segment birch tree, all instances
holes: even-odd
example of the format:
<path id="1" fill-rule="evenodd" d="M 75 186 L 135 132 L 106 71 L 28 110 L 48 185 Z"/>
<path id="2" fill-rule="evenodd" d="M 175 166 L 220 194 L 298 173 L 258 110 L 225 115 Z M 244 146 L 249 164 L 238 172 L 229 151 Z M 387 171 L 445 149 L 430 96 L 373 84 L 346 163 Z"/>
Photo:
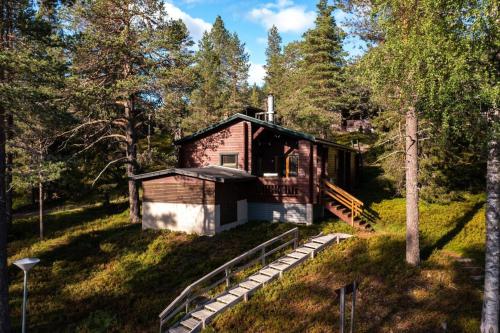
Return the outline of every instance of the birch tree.
<path id="1" fill-rule="evenodd" d="M 487 148 L 488 152 L 486 178 L 487 201 L 486 206 L 486 234 L 484 294 L 481 323 L 481 333 L 498 333 L 500 322 L 500 218 L 500 87 L 498 79 L 500 75 L 499 71 L 500 67 L 500 15 L 497 1 L 482 1 L 479 5 L 474 17 L 478 18 L 473 26 L 474 34 L 471 43 L 477 55 L 477 77 L 481 78 L 481 98 L 484 102 L 486 111 L 485 116 L 488 123 L 487 140 Z"/>

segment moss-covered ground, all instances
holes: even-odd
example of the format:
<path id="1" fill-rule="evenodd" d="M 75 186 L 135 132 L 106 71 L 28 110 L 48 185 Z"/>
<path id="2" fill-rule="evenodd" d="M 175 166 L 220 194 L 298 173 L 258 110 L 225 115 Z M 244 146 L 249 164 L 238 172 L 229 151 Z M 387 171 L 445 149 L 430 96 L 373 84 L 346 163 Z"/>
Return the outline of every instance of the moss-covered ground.
<path id="1" fill-rule="evenodd" d="M 376 232 L 369 234 L 364 233 L 339 245 L 326 250 L 313 261 L 309 261 L 257 293 L 248 303 L 242 303 L 218 317 L 207 331 L 230 332 L 337 332 L 339 323 L 339 300 L 334 290 L 353 281 L 358 281 L 359 285 L 356 312 L 356 332 L 478 332 L 481 307 L 481 281 L 475 283 L 454 258 L 463 257 L 472 258 L 478 266 L 483 266 L 485 229 L 484 195 L 465 195 L 461 201 L 444 204 L 420 204 L 422 264 L 417 268 L 405 265 L 405 199 L 391 197 L 386 180 L 380 177 L 372 179 L 358 194 L 379 216 L 380 220 L 375 226 Z"/>
<path id="2" fill-rule="evenodd" d="M 392 197 L 382 178 L 377 178 L 357 194 L 381 217 L 373 234 L 363 234 L 326 250 L 314 260 L 298 267 L 256 294 L 248 303 L 243 303 L 221 315 L 208 330 L 227 332 L 336 332 L 338 325 L 338 302 L 335 291 L 339 286 L 354 280 L 360 283 L 356 318 L 357 332 L 445 332 L 474 332 L 478 329 L 481 306 L 481 290 L 449 256 L 471 257 L 482 266 L 484 237 L 484 196 L 467 194 L 462 201 L 445 204 L 421 204 L 422 265 L 416 269 L 404 264 L 405 216 L 404 199 Z M 158 332 L 157 315 L 186 285 L 244 251 L 295 226 L 288 224 L 254 222 L 213 237 L 201 237 L 165 231 L 143 231 L 139 225 L 130 225 L 127 221 L 128 213 L 124 204 L 114 204 L 109 209 L 98 206 L 50 213 L 46 219 L 46 238 L 41 242 L 37 237 L 37 217 L 17 218 L 14 224 L 9 249 L 11 308 L 14 330 L 19 329 L 22 294 L 22 274 L 11 262 L 28 255 L 39 257 L 41 262 L 30 275 L 29 327 L 31 332 Z M 327 221 L 299 231 L 303 237 L 325 231 L 353 231 L 341 222 Z"/>

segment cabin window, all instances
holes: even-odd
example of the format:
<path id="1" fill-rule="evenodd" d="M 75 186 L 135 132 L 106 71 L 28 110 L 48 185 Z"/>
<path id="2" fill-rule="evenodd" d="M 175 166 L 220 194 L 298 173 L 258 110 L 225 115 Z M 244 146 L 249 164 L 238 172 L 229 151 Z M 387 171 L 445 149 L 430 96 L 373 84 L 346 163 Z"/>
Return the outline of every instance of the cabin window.
<path id="1" fill-rule="evenodd" d="M 226 167 L 234 168 L 238 168 L 237 164 L 238 158 L 238 154 L 221 154 L 220 157 L 220 165 Z"/>
<path id="2" fill-rule="evenodd" d="M 285 177 L 294 177 L 298 176 L 298 166 L 299 158 L 297 154 L 293 154 L 288 156 L 287 155 L 285 162 L 285 168 L 284 173 Z"/>

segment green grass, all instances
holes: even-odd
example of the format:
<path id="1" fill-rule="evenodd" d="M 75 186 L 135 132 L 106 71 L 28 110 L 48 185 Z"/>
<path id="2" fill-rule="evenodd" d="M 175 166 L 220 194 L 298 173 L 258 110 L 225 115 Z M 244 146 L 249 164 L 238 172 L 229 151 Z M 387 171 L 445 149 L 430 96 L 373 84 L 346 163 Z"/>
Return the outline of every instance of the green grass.
<path id="1" fill-rule="evenodd" d="M 404 259 L 405 247 L 405 200 L 393 197 L 386 180 L 379 176 L 365 183 L 365 188 L 358 193 L 381 218 L 375 227 L 377 231 L 371 235 L 361 234 L 356 238 L 326 250 L 313 261 L 309 261 L 257 293 L 248 303 L 243 303 L 219 316 L 207 331 L 228 332 L 329 332 L 338 330 L 339 314 L 335 289 L 356 279 L 360 284 L 357 308 L 356 332 L 442 332 L 446 325 L 448 332 L 478 332 L 481 311 L 481 291 L 462 270 L 450 259 L 450 255 L 473 257 L 481 266 L 484 254 L 484 195 L 465 195 L 462 201 L 444 205 L 421 203 L 420 208 L 420 222 L 423 263 L 417 268 L 407 266 Z"/>
<path id="2" fill-rule="evenodd" d="M 481 306 L 481 292 L 450 259 L 449 255 L 472 257 L 482 264 L 484 253 L 484 195 L 465 195 L 463 200 L 445 205 L 421 203 L 422 266 L 417 269 L 404 264 L 405 238 L 405 201 L 392 196 L 390 184 L 380 176 L 372 178 L 358 194 L 381 218 L 373 234 L 360 233 L 356 238 L 327 249 L 314 260 L 298 267 L 256 294 L 248 303 L 241 304 L 218 317 L 208 331 L 235 332 L 332 332 L 338 328 L 338 302 L 334 289 L 353 280 L 360 282 L 357 312 L 357 332 L 441 332 L 444 324 L 450 332 L 474 332 L 478 330 Z M 188 284 L 232 258 L 268 239 L 295 226 L 282 223 L 253 222 L 212 237 L 202 237 L 166 231 L 142 231 L 139 225 L 130 225 L 125 203 L 117 203 L 107 209 L 97 206 L 52 213 L 46 218 L 46 239 L 40 242 L 37 237 L 37 220 L 33 217 L 15 220 L 9 247 L 9 265 L 12 319 L 15 325 L 19 325 L 22 294 L 22 274 L 11 262 L 25 256 L 36 256 L 43 260 L 30 275 L 30 332 L 156 332 L 158 328 L 158 315 Z M 302 227 L 300 232 L 302 237 L 324 232 L 354 232 L 344 223 L 328 221 L 311 227 Z"/>
<path id="3" fill-rule="evenodd" d="M 142 231 L 140 225 L 128 224 L 128 212 L 124 204 L 114 204 L 109 210 L 99 206 L 49 214 L 46 219 L 46 238 L 41 242 L 37 237 L 37 218 L 15 219 L 9 250 L 11 312 L 15 330 L 19 329 L 22 296 L 22 273 L 11 263 L 17 259 L 29 256 L 39 257 L 42 261 L 33 271 L 30 277 L 30 332 L 103 332 L 108 330 L 126 332 L 156 332 L 158 328 L 158 314 L 191 282 L 245 251 L 296 226 L 289 224 L 279 223 L 252 222 L 236 229 L 211 237 L 205 237 L 165 231 Z M 322 226 L 318 225 L 311 228 L 301 228 L 300 235 L 304 237 L 317 234 Z M 330 228 L 346 230 L 344 224 L 334 223 Z"/>

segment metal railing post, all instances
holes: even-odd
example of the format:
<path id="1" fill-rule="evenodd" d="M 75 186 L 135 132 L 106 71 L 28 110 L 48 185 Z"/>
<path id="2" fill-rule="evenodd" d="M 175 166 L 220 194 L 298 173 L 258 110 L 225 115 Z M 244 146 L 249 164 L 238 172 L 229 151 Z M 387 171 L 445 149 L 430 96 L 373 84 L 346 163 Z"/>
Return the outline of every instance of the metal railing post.
<path id="1" fill-rule="evenodd" d="M 230 269 L 228 268 L 225 269 L 226 283 L 226 287 L 229 287 L 230 285 Z"/>
<path id="2" fill-rule="evenodd" d="M 294 250 L 296 249 L 298 245 L 299 231 L 297 228 L 294 233 L 294 244 L 293 248 Z"/>
<path id="3" fill-rule="evenodd" d="M 356 294 L 357 285 L 356 281 L 353 282 L 352 301 L 351 309 L 350 324 L 350 333 L 354 333 L 354 326 L 355 312 Z"/>
<path id="4" fill-rule="evenodd" d="M 264 246 L 261 250 L 261 258 L 262 266 L 265 266 L 265 261 L 266 263 L 265 256 L 265 248 Z"/>
<path id="5" fill-rule="evenodd" d="M 340 333 L 344 333 L 345 317 L 345 287 L 342 287 L 340 290 Z"/>

